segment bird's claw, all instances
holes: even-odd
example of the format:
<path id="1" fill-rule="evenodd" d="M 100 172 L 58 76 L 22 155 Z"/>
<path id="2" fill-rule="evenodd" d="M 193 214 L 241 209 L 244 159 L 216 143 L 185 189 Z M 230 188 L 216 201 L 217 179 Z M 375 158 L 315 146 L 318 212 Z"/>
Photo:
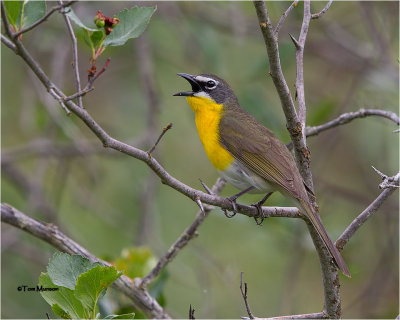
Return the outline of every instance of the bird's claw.
<path id="1" fill-rule="evenodd" d="M 236 212 L 232 212 L 230 215 L 226 209 L 222 209 L 222 212 L 223 210 L 225 216 L 228 218 L 233 218 L 236 214 Z"/>
<path id="2" fill-rule="evenodd" d="M 258 215 L 253 217 L 257 225 L 261 226 L 263 222 L 266 217 L 263 212 L 262 209 L 262 204 L 260 202 L 256 202 L 258 203 L 254 203 L 250 205 L 254 207 L 257 209 Z"/>
<path id="3" fill-rule="evenodd" d="M 232 213 L 230 215 L 226 209 L 222 209 L 224 213 L 227 218 L 233 218 L 236 214 L 238 212 L 238 208 L 236 202 L 237 197 L 228 197 L 227 199 L 231 202 L 233 209 Z"/>

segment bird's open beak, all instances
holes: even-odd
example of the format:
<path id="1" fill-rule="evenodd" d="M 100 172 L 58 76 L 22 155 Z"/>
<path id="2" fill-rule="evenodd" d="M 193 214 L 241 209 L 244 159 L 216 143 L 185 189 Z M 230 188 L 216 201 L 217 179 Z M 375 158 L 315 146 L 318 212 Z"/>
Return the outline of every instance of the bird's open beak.
<path id="1" fill-rule="evenodd" d="M 192 75 L 184 73 L 178 73 L 176 74 L 184 78 L 190 83 L 192 87 L 192 91 L 179 92 L 173 95 L 174 96 L 193 96 L 193 94 L 200 91 L 201 89 L 200 85 L 199 84 L 194 78 Z"/>

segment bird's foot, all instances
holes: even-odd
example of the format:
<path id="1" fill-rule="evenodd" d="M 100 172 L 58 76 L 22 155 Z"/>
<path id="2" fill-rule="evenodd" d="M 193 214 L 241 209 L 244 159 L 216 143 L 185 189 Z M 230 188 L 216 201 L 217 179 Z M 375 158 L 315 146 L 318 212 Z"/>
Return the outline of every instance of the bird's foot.
<path id="1" fill-rule="evenodd" d="M 226 209 L 222 209 L 222 210 L 227 218 L 233 218 L 236 214 L 238 210 L 237 206 L 236 201 L 238 197 L 236 195 L 234 196 L 228 197 L 227 200 L 229 200 L 231 202 L 233 209 L 233 210 L 230 214 Z"/>
<path id="2" fill-rule="evenodd" d="M 256 202 L 258 203 L 254 203 L 250 205 L 254 207 L 257 209 L 258 215 L 253 217 L 257 225 L 261 226 L 263 222 L 266 217 L 263 212 L 262 209 L 262 204 L 260 202 Z"/>

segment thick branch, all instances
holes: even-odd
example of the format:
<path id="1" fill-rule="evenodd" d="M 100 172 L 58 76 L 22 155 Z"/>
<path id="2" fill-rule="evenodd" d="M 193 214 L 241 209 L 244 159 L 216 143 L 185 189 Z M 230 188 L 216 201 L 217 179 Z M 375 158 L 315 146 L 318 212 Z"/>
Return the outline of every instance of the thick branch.
<path id="1" fill-rule="evenodd" d="M 400 118 L 393 112 L 384 110 L 376 109 L 360 109 L 359 111 L 353 112 L 345 113 L 336 118 L 335 119 L 321 125 L 312 127 L 306 127 L 306 136 L 313 136 L 318 134 L 323 131 L 327 130 L 334 127 L 348 123 L 355 119 L 360 118 L 371 116 L 377 116 L 386 118 L 393 121 L 398 125 L 400 124 Z"/>
<path id="2" fill-rule="evenodd" d="M 191 239 L 193 239 L 197 234 L 197 230 L 200 225 L 205 219 L 213 208 L 212 206 L 204 206 L 204 213 L 201 209 L 197 214 L 193 223 L 186 229 L 158 262 L 154 268 L 142 279 L 141 286 L 145 287 L 158 276 L 163 269 L 171 262 L 181 249 L 185 247 Z M 223 179 L 219 178 L 212 188 L 212 194 L 219 194 L 222 190 L 225 185 L 225 181 Z"/>
<path id="3" fill-rule="evenodd" d="M 267 51 L 270 68 L 270 73 L 281 101 L 282 108 L 285 114 L 288 130 L 294 145 L 295 157 L 301 174 L 306 183 L 309 184 L 310 177 L 309 162 L 309 154 L 305 140 L 302 135 L 303 128 L 296 112 L 295 106 L 288 86 L 282 72 L 279 55 L 278 42 L 265 5 L 264 1 L 253 1 L 258 18 L 259 23 L 266 47 Z"/>
<path id="4" fill-rule="evenodd" d="M 59 250 L 71 254 L 78 254 L 83 256 L 94 262 L 99 262 L 104 265 L 110 265 L 109 263 L 96 257 L 78 244 L 59 231 L 57 227 L 51 224 L 45 224 L 31 218 L 9 205 L 2 203 L 1 206 L 1 219 L 2 221 L 27 232 L 38 238 L 43 240 Z M 113 283 L 113 287 L 125 294 L 130 299 L 131 299 L 135 307 L 143 311 L 147 316 L 155 318 L 169 318 L 169 316 L 158 303 L 154 298 L 152 298 L 146 290 L 138 288 L 131 279 L 123 275 Z"/>

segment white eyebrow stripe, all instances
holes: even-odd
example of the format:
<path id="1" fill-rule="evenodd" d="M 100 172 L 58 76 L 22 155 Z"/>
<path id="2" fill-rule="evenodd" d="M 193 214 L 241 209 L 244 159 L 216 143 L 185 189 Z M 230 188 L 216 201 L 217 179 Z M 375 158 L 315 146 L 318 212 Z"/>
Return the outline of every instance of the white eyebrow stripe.
<path id="1" fill-rule="evenodd" d="M 203 83 L 210 81 L 210 80 L 215 82 L 217 86 L 220 83 L 216 80 L 215 79 L 202 76 L 196 76 L 195 79 L 200 82 L 205 82 Z"/>

